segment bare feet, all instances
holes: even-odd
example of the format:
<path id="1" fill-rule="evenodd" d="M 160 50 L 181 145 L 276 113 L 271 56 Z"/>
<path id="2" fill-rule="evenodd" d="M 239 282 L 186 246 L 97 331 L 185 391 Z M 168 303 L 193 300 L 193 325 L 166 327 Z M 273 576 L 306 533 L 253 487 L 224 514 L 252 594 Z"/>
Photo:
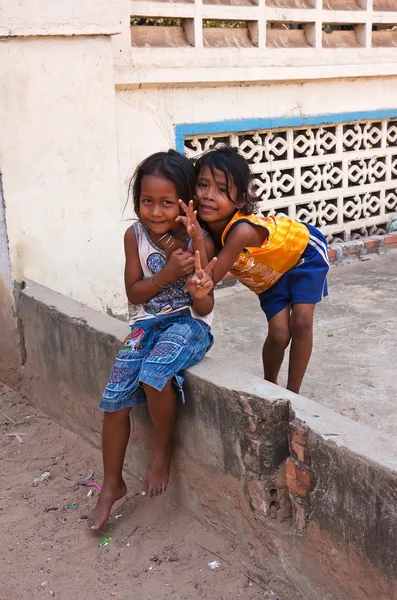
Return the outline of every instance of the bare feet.
<path id="1" fill-rule="evenodd" d="M 165 492 L 167 487 L 170 470 L 170 464 L 172 453 L 172 443 L 167 446 L 161 448 L 153 449 L 149 464 L 148 469 L 144 478 L 144 483 L 141 494 L 150 498 L 154 496 L 157 496 Z"/>
<path id="2" fill-rule="evenodd" d="M 89 516 L 87 521 L 89 529 L 96 531 L 100 530 L 109 517 L 112 506 L 118 500 L 125 496 L 127 489 L 125 482 L 122 479 L 118 485 L 108 485 L 104 484 L 100 493 L 96 506 Z"/>

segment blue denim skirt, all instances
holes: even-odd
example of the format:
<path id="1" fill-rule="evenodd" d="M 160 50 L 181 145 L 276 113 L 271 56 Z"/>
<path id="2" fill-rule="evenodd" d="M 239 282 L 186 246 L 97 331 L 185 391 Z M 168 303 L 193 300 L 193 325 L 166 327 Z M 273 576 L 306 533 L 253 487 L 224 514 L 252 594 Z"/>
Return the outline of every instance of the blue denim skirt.
<path id="1" fill-rule="evenodd" d="M 126 338 L 121 349 L 118 353 L 101 401 L 99 405 L 100 409 L 111 412 L 127 408 L 145 401 L 146 397 L 141 384 L 147 384 L 159 391 L 163 389 L 169 380 L 173 380 L 179 391 L 183 402 L 183 370 L 200 362 L 212 345 L 213 339 L 209 326 L 202 321 L 191 316 L 190 311 L 186 309 L 169 315 L 159 316 L 136 322 L 132 325 L 130 334 Z"/>

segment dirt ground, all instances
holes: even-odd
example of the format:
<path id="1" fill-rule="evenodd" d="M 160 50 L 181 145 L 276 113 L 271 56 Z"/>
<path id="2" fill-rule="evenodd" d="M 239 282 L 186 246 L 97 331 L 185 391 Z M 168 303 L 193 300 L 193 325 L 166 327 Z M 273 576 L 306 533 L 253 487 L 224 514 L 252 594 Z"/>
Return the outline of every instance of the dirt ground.
<path id="1" fill-rule="evenodd" d="M 1 533 L 0 556 L 0 600 L 32 600 L 53 597 L 63 600 L 100 600 L 110 598 L 121 600 L 163 600 L 258 599 L 302 600 L 303 596 L 286 582 L 285 574 L 281 567 L 279 573 L 264 571 L 255 566 L 255 557 L 244 557 L 228 542 L 215 535 L 170 505 L 165 498 L 148 500 L 139 496 L 139 482 L 126 478 L 130 495 L 119 503 L 105 528 L 97 535 L 88 530 L 85 519 L 96 501 L 98 491 L 78 484 L 87 477 L 89 469 L 94 470 L 93 481 L 101 482 L 102 470 L 100 453 L 74 434 L 63 429 L 4 385 L 0 384 L 0 459 L 1 475 L 0 498 L 0 529 Z M 48 470 L 51 474 L 48 480 L 34 483 L 35 479 Z M 106 546 L 100 547 L 99 542 L 109 535 L 113 537 Z M 219 560 L 220 566 L 213 571 L 207 564 Z M 62 508 L 77 502 L 77 508 Z M 11 433 L 18 433 L 21 441 L 16 437 Z"/>

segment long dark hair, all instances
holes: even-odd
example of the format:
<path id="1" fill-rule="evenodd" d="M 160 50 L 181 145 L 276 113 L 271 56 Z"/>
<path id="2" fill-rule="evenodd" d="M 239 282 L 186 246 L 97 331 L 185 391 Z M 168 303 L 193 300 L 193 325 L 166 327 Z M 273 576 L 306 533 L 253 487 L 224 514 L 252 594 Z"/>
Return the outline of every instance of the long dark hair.
<path id="1" fill-rule="evenodd" d="M 196 182 L 195 170 L 191 162 L 183 155 L 171 149 L 166 152 L 158 152 L 151 155 L 140 163 L 135 172 L 129 184 L 128 197 L 132 196 L 135 213 L 139 216 L 139 207 L 141 192 L 141 186 L 142 180 L 145 175 L 157 175 L 174 183 L 177 189 L 178 194 L 178 198 L 182 199 L 187 205 L 194 196 L 195 192 L 195 180 Z"/>
<path id="2" fill-rule="evenodd" d="M 226 179 L 227 195 L 230 201 L 233 202 L 229 191 L 233 182 L 236 186 L 238 195 L 237 200 L 238 204 L 243 203 L 242 208 L 238 208 L 245 216 L 256 212 L 259 198 L 255 197 L 252 191 L 252 175 L 247 161 L 239 152 L 237 148 L 225 145 L 209 151 L 200 157 L 195 163 L 196 175 L 198 176 L 204 167 L 208 167 L 214 179 L 216 170 L 223 173 Z"/>

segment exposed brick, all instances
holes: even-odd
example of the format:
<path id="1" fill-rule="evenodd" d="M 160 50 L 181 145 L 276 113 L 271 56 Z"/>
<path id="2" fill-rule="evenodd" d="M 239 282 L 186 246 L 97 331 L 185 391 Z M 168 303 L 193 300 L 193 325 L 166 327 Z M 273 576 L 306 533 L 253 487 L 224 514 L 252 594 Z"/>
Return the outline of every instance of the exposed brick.
<path id="1" fill-rule="evenodd" d="M 291 441 L 290 446 L 290 450 L 300 462 L 307 464 L 309 464 L 309 456 L 307 451 L 305 447 L 293 441 Z"/>
<path id="2" fill-rule="evenodd" d="M 379 247 L 379 240 L 370 238 L 364 241 L 365 247 L 368 250 L 366 251 L 371 251 L 373 248 L 376 252 Z"/>
<path id="3" fill-rule="evenodd" d="M 295 493 L 300 497 L 304 499 L 308 502 L 310 502 L 310 493 L 309 489 L 295 480 L 287 476 L 286 480 L 290 492 Z"/>
<path id="4" fill-rule="evenodd" d="M 293 462 L 289 457 L 286 461 L 286 475 L 294 479 L 297 479 L 297 467 L 295 462 Z"/>
<path id="5" fill-rule="evenodd" d="M 289 457 L 286 462 L 286 473 L 287 477 L 294 479 L 306 487 L 310 489 L 313 485 L 313 479 L 311 475 L 306 470 L 301 467 L 294 461 Z"/>
<path id="6" fill-rule="evenodd" d="M 308 434 L 308 429 L 301 426 L 292 421 L 289 426 L 290 435 L 291 441 L 292 441 L 301 445 L 304 446 L 307 444 Z"/>
<path id="7" fill-rule="evenodd" d="M 328 257 L 330 262 L 332 263 L 336 261 L 336 250 L 334 249 L 328 249 Z"/>
<path id="8" fill-rule="evenodd" d="M 385 244 L 388 248 L 397 246 L 397 234 L 392 233 L 394 234 L 389 234 L 385 236 L 384 237 Z"/>

